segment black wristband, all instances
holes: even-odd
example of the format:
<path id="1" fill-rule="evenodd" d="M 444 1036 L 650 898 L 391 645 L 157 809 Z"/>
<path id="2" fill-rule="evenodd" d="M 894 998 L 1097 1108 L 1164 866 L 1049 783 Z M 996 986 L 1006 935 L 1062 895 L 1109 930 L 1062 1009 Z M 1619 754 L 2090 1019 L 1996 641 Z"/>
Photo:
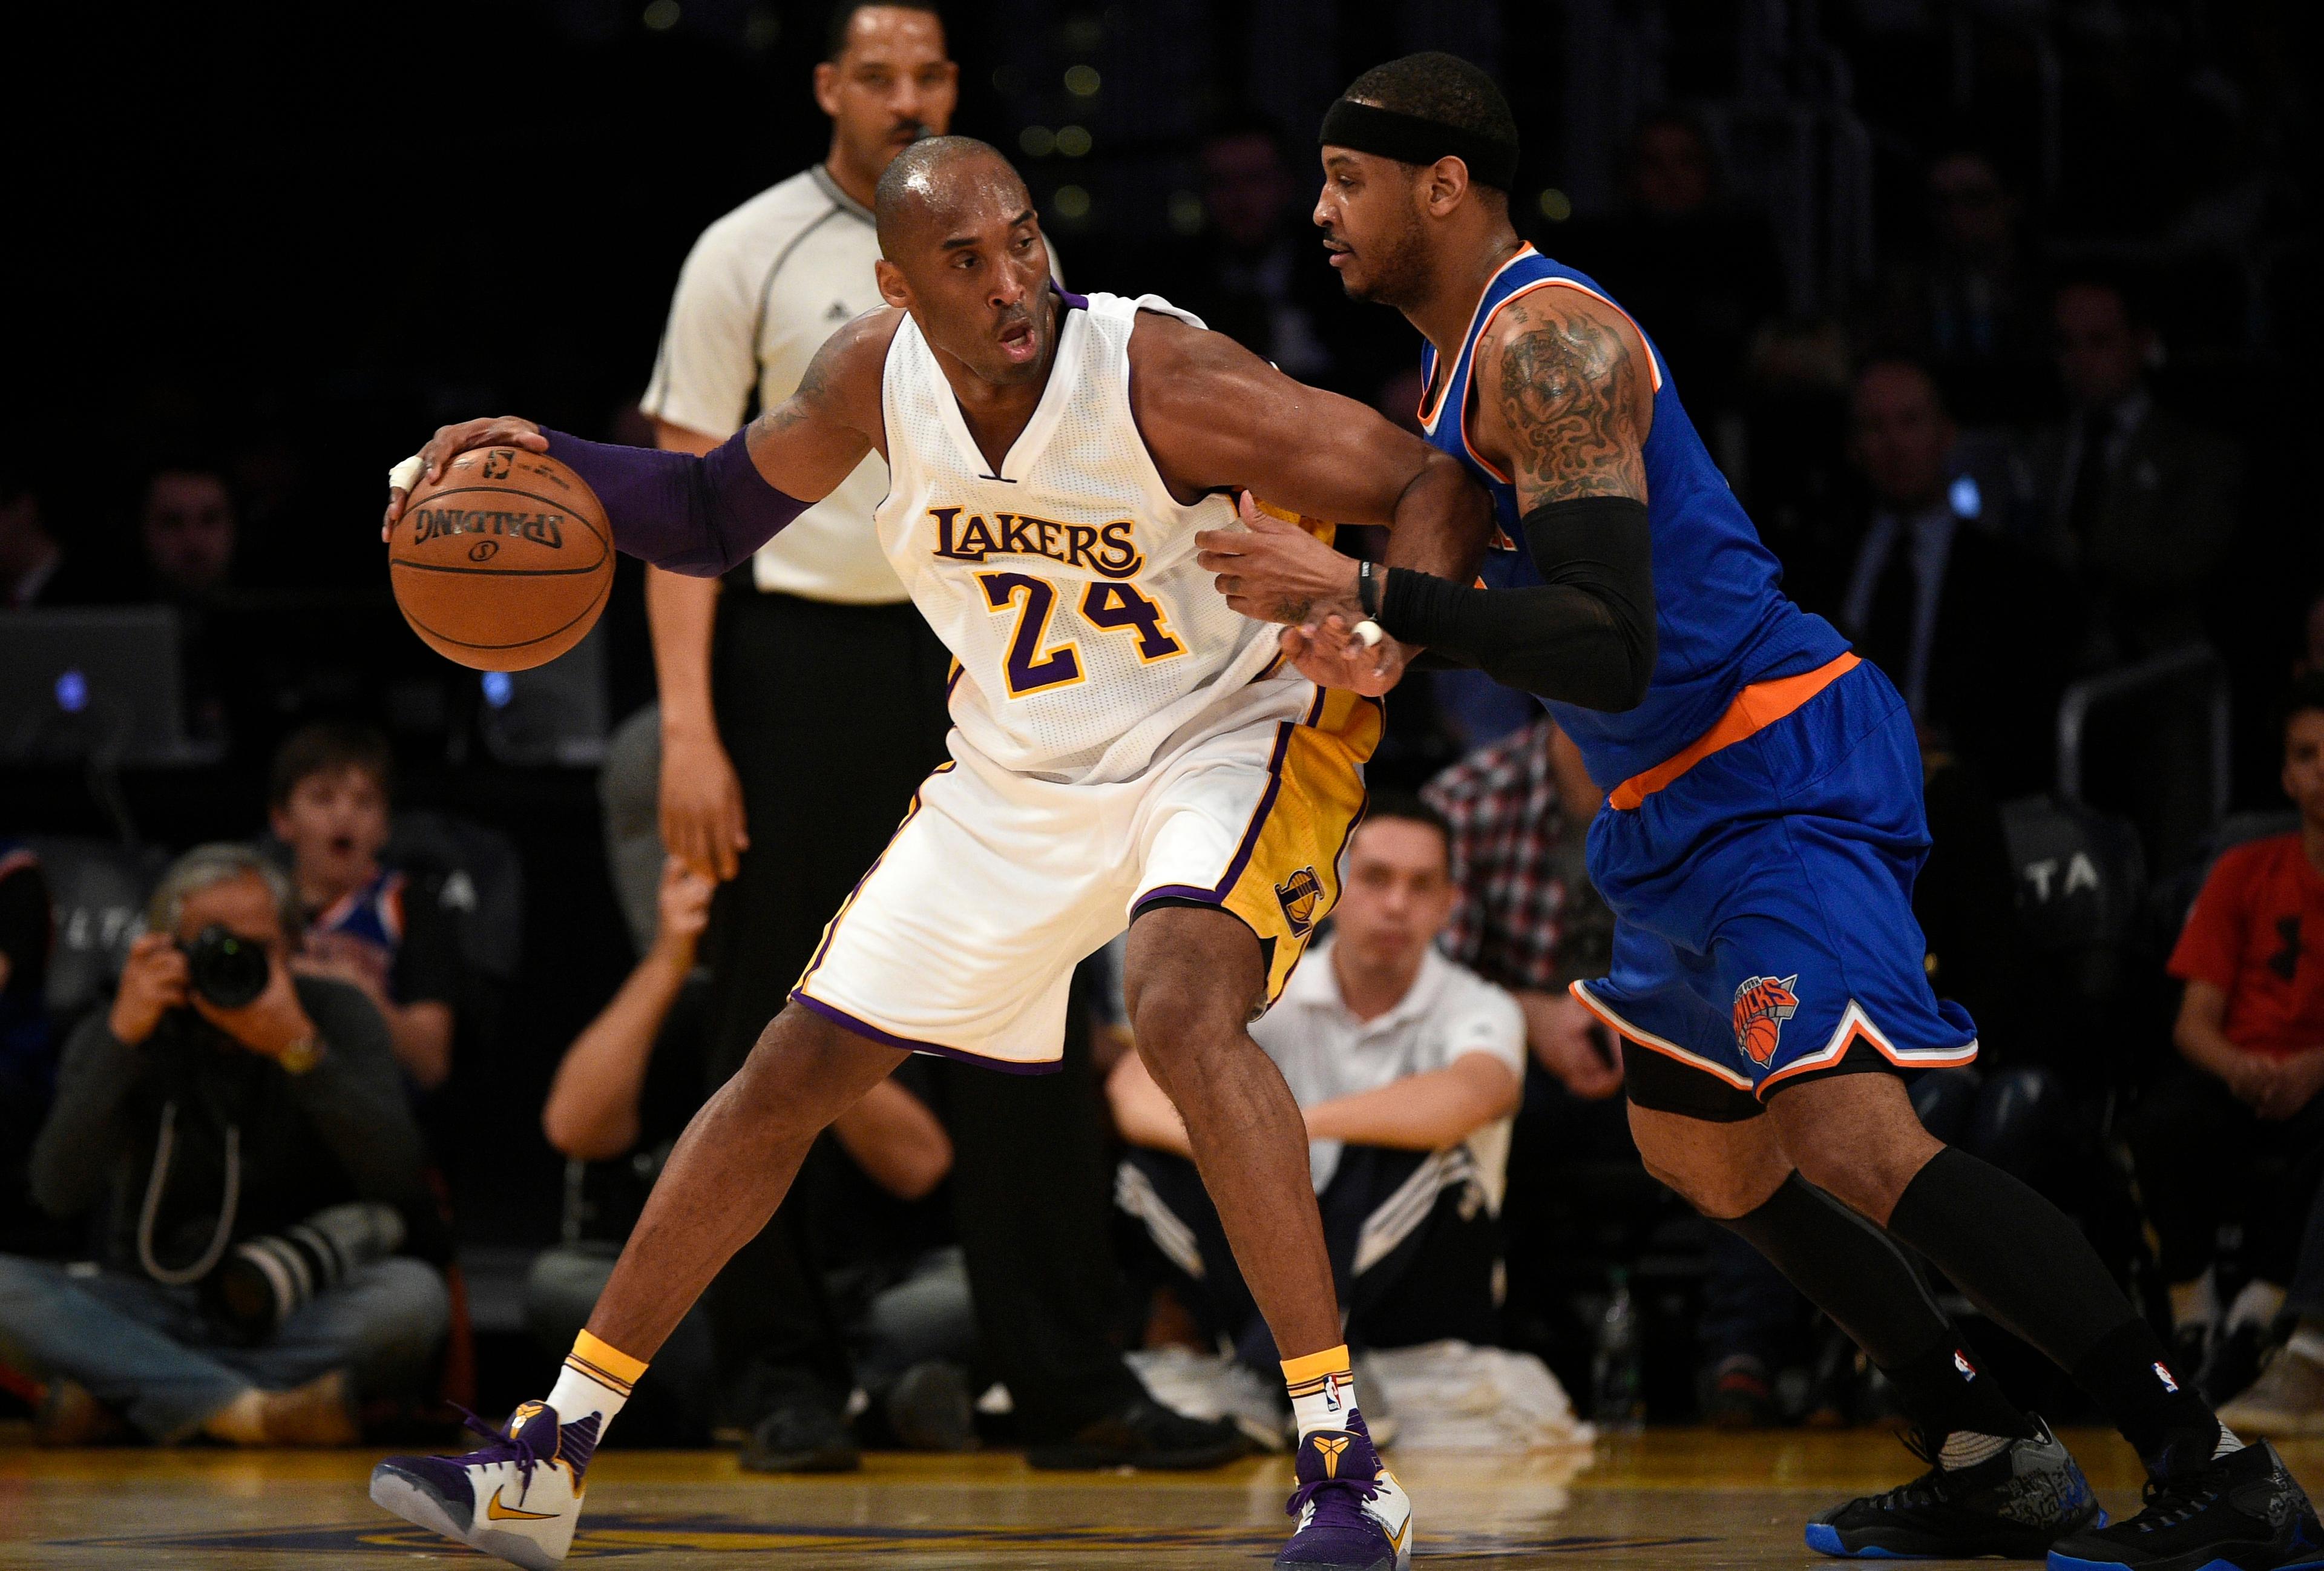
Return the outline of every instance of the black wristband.
<path id="1" fill-rule="evenodd" d="M 1380 583 L 1373 561 L 1364 559 L 1359 566 L 1358 599 L 1365 615 L 1377 621 L 1381 608 Z"/>

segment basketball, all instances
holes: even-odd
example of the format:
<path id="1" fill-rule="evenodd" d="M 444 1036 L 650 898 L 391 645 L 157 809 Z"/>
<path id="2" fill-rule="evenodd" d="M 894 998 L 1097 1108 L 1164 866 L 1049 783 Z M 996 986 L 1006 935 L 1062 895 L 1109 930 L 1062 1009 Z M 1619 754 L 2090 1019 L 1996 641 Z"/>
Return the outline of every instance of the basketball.
<path id="1" fill-rule="evenodd" d="M 389 562 L 392 587 L 399 607 L 414 632 L 435 651 L 457 662 L 478 670 L 512 671 L 538 667 L 569 650 L 590 631 L 606 603 L 614 577 L 614 552 L 604 510 L 586 484 L 558 459 L 512 447 L 477 448 L 457 456 L 436 482 L 421 484 L 410 497 L 391 535 Z"/>

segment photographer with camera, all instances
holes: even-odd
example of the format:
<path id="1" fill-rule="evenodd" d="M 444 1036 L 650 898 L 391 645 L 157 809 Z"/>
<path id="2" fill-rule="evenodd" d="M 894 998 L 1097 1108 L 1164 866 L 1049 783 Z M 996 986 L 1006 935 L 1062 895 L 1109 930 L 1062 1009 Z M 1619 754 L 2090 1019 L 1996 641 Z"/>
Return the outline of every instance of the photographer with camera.
<path id="1" fill-rule="evenodd" d="M 407 1392 L 424 1378 L 449 1323 L 447 1287 L 437 1267 L 403 1251 L 442 1256 L 443 1230 L 424 1178 L 424 1154 L 379 1012 L 352 985 L 289 969 L 297 900 L 286 879 L 251 850 L 214 844 L 180 857 L 157 885 L 109 1012 L 83 1021 L 64 1050 L 55 1104 L 34 1145 L 30 1182 L 37 1203 L 61 1218 L 108 1203 L 99 1262 L 63 1267 L 0 1254 L 0 1357 L 47 1385 L 35 1437 L 63 1446 L 142 1436 L 162 1444 L 204 1436 L 237 1446 L 354 1444 L 355 1400 Z"/>

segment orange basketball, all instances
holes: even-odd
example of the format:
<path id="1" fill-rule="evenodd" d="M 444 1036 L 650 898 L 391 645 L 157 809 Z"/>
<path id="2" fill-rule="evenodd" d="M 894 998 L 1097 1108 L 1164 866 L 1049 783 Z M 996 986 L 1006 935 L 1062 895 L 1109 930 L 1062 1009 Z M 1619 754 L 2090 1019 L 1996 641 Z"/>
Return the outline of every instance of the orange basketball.
<path id="1" fill-rule="evenodd" d="M 598 498 L 571 469 L 550 457 L 503 447 L 473 449 L 452 460 L 438 481 L 422 484 L 410 496 L 389 539 L 391 582 L 399 607 L 416 633 L 440 654 L 474 669 L 511 671 L 539 667 L 576 645 L 592 628 L 609 597 L 615 565 L 611 532 Z"/>

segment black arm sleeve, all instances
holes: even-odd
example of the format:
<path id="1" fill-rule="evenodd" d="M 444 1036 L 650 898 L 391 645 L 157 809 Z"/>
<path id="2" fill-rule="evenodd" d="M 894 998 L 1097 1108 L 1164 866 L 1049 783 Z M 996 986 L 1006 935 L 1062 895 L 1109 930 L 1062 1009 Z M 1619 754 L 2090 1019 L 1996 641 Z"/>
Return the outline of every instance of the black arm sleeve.
<path id="1" fill-rule="evenodd" d="M 1600 496 L 1548 504 L 1526 515 L 1522 526 L 1544 585 L 1480 591 L 1406 568 L 1390 568 L 1378 620 L 1384 631 L 1404 642 L 1425 645 L 1453 661 L 1476 667 L 1503 684 L 1550 698 L 1600 711 L 1625 711 L 1644 701 L 1657 651 L 1648 510 L 1634 499 Z"/>

